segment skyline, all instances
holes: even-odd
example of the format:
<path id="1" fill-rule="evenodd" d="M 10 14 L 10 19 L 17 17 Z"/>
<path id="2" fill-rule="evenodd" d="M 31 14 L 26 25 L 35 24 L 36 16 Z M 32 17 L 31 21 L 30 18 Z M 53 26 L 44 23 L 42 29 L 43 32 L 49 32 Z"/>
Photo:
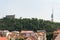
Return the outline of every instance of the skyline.
<path id="1" fill-rule="evenodd" d="M 0 18 L 2 18 L 7 15 L 16 15 L 16 18 L 21 18 L 19 17 L 26 18 L 33 18 L 31 17 L 36 18 L 47 20 L 51 20 L 52 9 L 52 7 L 54 11 L 53 12 L 54 17 L 54 21 L 59 22 L 60 22 L 60 17 L 59 19 L 60 15 L 60 0 L 0 0 Z"/>

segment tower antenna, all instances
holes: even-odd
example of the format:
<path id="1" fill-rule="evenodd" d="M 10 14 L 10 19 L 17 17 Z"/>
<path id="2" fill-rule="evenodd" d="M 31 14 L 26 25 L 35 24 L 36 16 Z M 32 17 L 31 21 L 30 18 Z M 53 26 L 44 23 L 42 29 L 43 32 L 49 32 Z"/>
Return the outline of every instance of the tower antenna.
<path id="1" fill-rule="evenodd" d="M 51 19 L 52 23 L 54 19 L 53 18 L 53 7 L 52 9 Z"/>

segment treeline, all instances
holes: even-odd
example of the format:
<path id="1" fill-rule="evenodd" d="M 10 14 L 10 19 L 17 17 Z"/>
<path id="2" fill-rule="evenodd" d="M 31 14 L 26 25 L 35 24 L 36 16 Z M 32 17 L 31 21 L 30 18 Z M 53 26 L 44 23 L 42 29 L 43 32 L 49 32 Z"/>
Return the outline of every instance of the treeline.
<path id="1" fill-rule="evenodd" d="M 12 19 L 2 18 L 4 19 L 0 19 L 0 30 L 10 30 L 11 31 L 16 30 L 20 31 L 21 30 L 35 30 L 33 31 L 42 30 L 46 30 L 47 32 L 51 32 L 55 30 L 60 28 L 60 23 L 57 23 L 53 22 L 40 19 L 34 18 L 29 19 L 31 18 L 24 18 L 16 19 Z"/>

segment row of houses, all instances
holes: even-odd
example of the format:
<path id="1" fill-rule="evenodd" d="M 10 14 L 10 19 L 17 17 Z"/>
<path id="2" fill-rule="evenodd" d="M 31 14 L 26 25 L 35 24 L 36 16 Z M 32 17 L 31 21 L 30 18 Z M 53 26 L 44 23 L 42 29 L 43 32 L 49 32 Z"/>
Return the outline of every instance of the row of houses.
<path id="1" fill-rule="evenodd" d="M 35 32 L 31 30 L 27 30 L 17 31 L 13 31 L 11 32 L 7 30 L 0 30 L 0 40 L 17 40 L 21 39 L 28 40 L 47 40 L 46 35 L 46 31 L 44 30 L 40 30 L 36 32 Z M 52 36 L 51 40 L 60 40 L 60 29 L 56 30 L 53 32 L 53 38 Z"/>
<path id="2" fill-rule="evenodd" d="M 0 30 L 0 40 L 17 40 L 21 39 L 28 40 L 46 40 L 47 39 L 46 36 L 46 31 L 44 30 L 40 30 L 36 32 L 35 32 L 31 30 L 23 30 L 19 32 L 20 31 L 14 31 L 10 32 L 7 30 Z"/>

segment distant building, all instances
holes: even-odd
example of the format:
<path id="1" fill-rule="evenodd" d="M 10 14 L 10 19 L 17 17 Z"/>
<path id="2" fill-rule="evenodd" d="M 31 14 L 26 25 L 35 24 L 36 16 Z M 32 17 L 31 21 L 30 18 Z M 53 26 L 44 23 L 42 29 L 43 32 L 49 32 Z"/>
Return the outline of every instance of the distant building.
<path id="1" fill-rule="evenodd" d="M 37 36 L 37 40 L 46 40 L 46 31 L 44 30 L 38 30 L 36 34 Z"/>
<path id="2" fill-rule="evenodd" d="M 3 18 L 5 18 L 14 19 L 15 17 L 15 15 L 5 15 L 7 16 Z"/>
<path id="3" fill-rule="evenodd" d="M 7 30 L 0 30 L 0 36 L 7 37 L 9 33 L 9 31 Z"/>
<path id="4" fill-rule="evenodd" d="M 21 31 L 21 36 L 24 36 L 29 37 L 30 36 L 34 36 L 34 31 L 24 30 Z"/>
<path id="5" fill-rule="evenodd" d="M 52 40 L 58 40 L 60 37 L 60 29 L 57 30 L 53 32 L 53 36 Z"/>
<path id="6" fill-rule="evenodd" d="M 20 36 L 24 36 L 28 38 L 25 40 L 37 40 L 37 38 L 35 32 L 30 30 L 23 30 L 20 32 Z"/>
<path id="7" fill-rule="evenodd" d="M 56 40 L 60 40 L 60 32 L 55 39 Z"/>

